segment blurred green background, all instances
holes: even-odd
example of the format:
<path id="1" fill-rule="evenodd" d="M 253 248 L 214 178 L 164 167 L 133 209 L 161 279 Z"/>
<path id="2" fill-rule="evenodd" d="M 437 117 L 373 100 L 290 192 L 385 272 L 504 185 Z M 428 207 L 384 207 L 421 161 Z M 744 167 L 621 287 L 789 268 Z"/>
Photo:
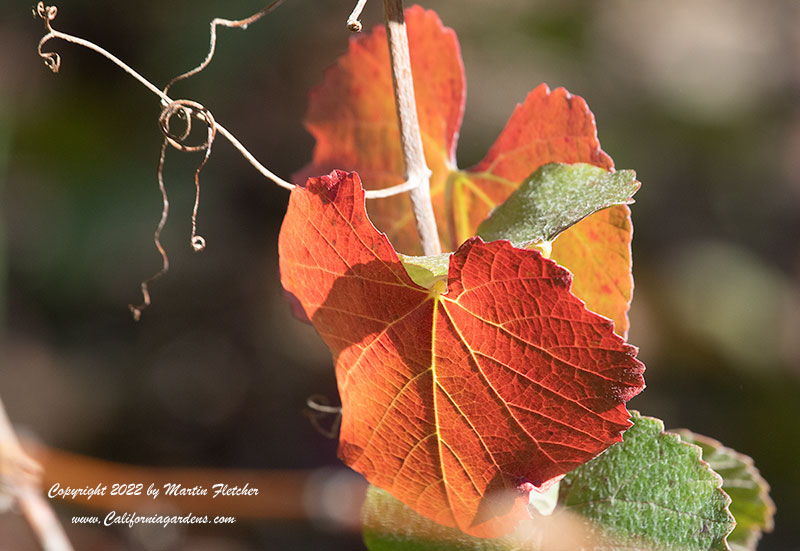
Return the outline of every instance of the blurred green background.
<path id="1" fill-rule="evenodd" d="M 61 74 L 51 75 L 35 53 L 43 28 L 24 1 L 10 0 L 0 5 L 0 395 L 17 426 L 49 445 L 113 461 L 146 465 L 273 469 L 338 468 L 334 441 L 323 438 L 302 414 L 306 398 L 317 393 L 337 401 L 330 356 L 313 329 L 293 320 L 280 292 L 276 242 L 288 194 L 264 180 L 221 139 L 201 177 L 203 192 L 198 223 L 209 248 L 198 256 L 188 249 L 194 168 L 200 157 L 168 152 L 165 176 L 173 209 L 163 237 L 173 269 L 152 288 L 154 305 L 134 324 L 126 304 L 140 301 L 139 282 L 157 270 L 161 262 L 150 240 L 161 209 L 155 173 L 160 143 L 157 100 L 126 75 L 93 53 L 54 40 L 48 47 L 62 54 Z M 630 339 L 647 365 L 647 390 L 629 405 L 664 420 L 668 428 L 689 427 L 752 456 L 771 486 L 778 509 L 775 532 L 764 537 L 759 550 L 800 549 L 800 278 L 800 3 L 790 0 L 603 1 L 431 0 L 422 4 L 437 11 L 461 38 L 469 94 L 457 159 L 464 168 L 480 160 L 519 101 L 541 81 L 585 97 L 597 118 L 601 143 L 620 168 L 635 168 L 643 184 L 633 207 L 636 287 Z M 301 125 L 308 91 L 348 43 L 345 21 L 354 0 L 287 0 L 284 6 L 245 32 L 220 28 L 217 58 L 205 72 L 175 88 L 174 95 L 202 101 L 267 167 L 287 178 L 309 160 L 313 142 Z M 204 58 L 212 17 L 242 18 L 264 6 L 255 0 L 97 2 L 64 0 L 54 27 L 104 45 L 160 86 Z M 176 531 L 167 541 L 126 529 L 66 527 L 80 549 L 360 549 L 360 536 L 329 521 L 283 522 L 264 520 L 208 533 Z M 20 519 L 0 514 L 0 549 L 35 549 L 33 539 Z M 381 2 L 372 0 L 362 18 L 367 29 L 381 22 Z"/>

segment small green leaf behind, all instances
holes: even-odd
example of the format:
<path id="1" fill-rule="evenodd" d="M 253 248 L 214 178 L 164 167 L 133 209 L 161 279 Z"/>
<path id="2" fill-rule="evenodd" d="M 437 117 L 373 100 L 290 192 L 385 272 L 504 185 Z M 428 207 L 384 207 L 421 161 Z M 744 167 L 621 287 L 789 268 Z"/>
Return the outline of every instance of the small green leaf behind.
<path id="1" fill-rule="evenodd" d="M 678 435 L 663 432 L 663 424 L 660 420 L 642 416 L 632 411 L 633 427 L 624 433 L 623 442 L 611 447 L 603 454 L 567 474 L 561 485 L 561 503 L 568 509 L 594 521 L 593 528 L 603 540 L 603 546 L 596 549 L 636 549 L 697 551 L 704 550 L 727 550 L 726 537 L 736 524 L 729 510 L 730 498 L 721 490 L 722 480 L 702 459 L 700 448 L 682 441 Z"/>
<path id="2" fill-rule="evenodd" d="M 561 232 L 593 213 L 610 206 L 631 203 L 633 194 L 641 187 L 633 170 L 611 172 L 593 165 L 582 163 L 571 164 L 549 163 L 539 168 L 524 181 L 520 187 L 511 194 L 505 202 L 493 210 L 487 219 L 482 222 L 478 229 L 478 235 L 487 241 L 506 239 L 519 246 L 539 241 L 551 241 Z"/>
<path id="3" fill-rule="evenodd" d="M 724 446 L 714 439 L 682 429 L 675 431 L 685 441 L 699 446 L 702 450 L 703 458 L 723 479 L 722 488 L 731 498 L 730 510 L 736 521 L 736 527 L 726 540 L 733 551 L 755 550 L 762 532 L 770 532 L 773 528 L 774 503 L 769 496 L 769 485 L 760 474 L 750 457 Z"/>
<path id="4" fill-rule="evenodd" d="M 596 535 L 587 530 L 585 520 L 559 507 L 551 514 L 542 514 L 533 502 L 539 498 L 532 496 L 532 504 L 528 507 L 532 518 L 524 520 L 511 533 L 499 538 L 480 538 L 469 535 L 455 528 L 443 526 L 417 513 L 383 490 L 370 485 L 362 511 L 364 541 L 369 551 L 539 551 L 574 550 L 584 548 L 593 549 L 598 542 Z M 558 483 L 550 489 L 558 489 Z M 547 499 L 543 493 L 541 499 Z"/>
<path id="5" fill-rule="evenodd" d="M 430 290 L 437 281 L 447 280 L 450 258 L 453 253 L 445 253 L 427 256 L 409 256 L 397 253 L 409 276 L 417 284 Z"/>

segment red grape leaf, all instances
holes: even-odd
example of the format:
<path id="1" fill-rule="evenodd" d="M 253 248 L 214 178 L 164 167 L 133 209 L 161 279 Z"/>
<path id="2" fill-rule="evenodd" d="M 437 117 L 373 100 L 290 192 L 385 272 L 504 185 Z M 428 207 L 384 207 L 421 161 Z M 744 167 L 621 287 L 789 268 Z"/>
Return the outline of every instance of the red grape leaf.
<path id="1" fill-rule="evenodd" d="M 443 249 L 453 250 L 472 234 L 494 206 L 501 204 L 522 181 L 542 165 L 551 162 L 586 162 L 611 170 L 614 162 L 600 149 L 593 116 L 583 99 L 560 88 L 552 91 L 545 85 L 538 86 L 516 110 L 484 160 L 465 172 L 456 168 L 455 149 L 465 101 L 465 80 L 458 42 L 452 29 L 444 27 L 435 13 L 414 5 L 406 11 L 415 93 L 427 164 L 432 171 L 431 194 Z M 295 176 L 296 182 L 339 168 L 358 171 L 373 188 L 383 188 L 403 182 L 403 166 L 394 102 L 385 29 L 381 25 L 368 34 L 352 37 L 348 51 L 326 72 L 322 83 L 311 91 L 305 125 L 316 140 L 312 162 Z M 615 206 L 592 215 L 561 234 L 553 244 L 552 258 L 575 274 L 574 293 L 584 300 L 590 309 L 615 321 L 617 333 L 625 337 L 628 327 L 627 313 L 632 293 L 630 244 L 632 231 L 628 206 Z M 419 255 L 420 249 L 409 198 L 405 194 L 369 202 L 369 215 L 378 228 L 386 232 L 398 251 Z"/>
<path id="2" fill-rule="evenodd" d="M 643 389 L 643 366 L 635 357 L 636 350 L 615 334 L 610 321 L 587 310 L 582 302 L 570 293 L 571 274 L 536 251 L 516 248 L 507 241 L 485 242 L 471 237 L 451 257 L 447 281 L 433 280 L 431 289 L 416 284 L 407 273 L 390 241 L 371 224 L 365 209 L 364 192 L 357 174 L 336 171 L 293 189 L 279 239 L 281 277 L 285 289 L 297 298 L 334 355 L 343 412 L 339 451 L 344 462 L 418 512 L 438 522 L 478 536 L 491 537 L 507 532 L 524 512 L 525 497 L 534 488 L 544 488 L 621 439 L 621 432 L 631 426 L 625 402 Z"/>

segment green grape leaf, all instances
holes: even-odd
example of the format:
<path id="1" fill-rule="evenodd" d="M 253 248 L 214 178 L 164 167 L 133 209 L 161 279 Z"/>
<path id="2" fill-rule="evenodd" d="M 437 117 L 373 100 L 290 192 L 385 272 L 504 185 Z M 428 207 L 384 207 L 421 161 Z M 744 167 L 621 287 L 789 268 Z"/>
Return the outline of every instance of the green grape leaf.
<path id="1" fill-rule="evenodd" d="M 678 435 L 664 432 L 662 421 L 632 412 L 633 427 L 624 433 L 623 442 L 613 446 L 600 456 L 567 474 L 561 484 L 561 502 L 564 507 L 593 521 L 592 527 L 604 541 L 598 549 L 635 549 L 696 551 L 728 549 L 726 537 L 734 528 L 734 520 L 729 510 L 730 498 L 721 490 L 722 480 L 701 458 L 701 450 L 696 446 L 683 442 Z"/>
<path id="2" fill-rule="evenodd" d="M 675 431 L 683 440 L 699 446 L 702 450 L 704 459 L 723 479 L 722 489 L 731 497 L 730 510 L 736 521 L 736 527 L 726 540 L 733 551 L 755 550 L 762 532 L 770 532 L 773 528 L 774 503 L 769 495 L 769 485 L 760 474 L 750 457 L 724 446 L 714 439 L 682 429 Z"/>
<path id="3" fill-rule="evenodd" d="M 480 538 L 468 535 L 456 528 L 441 525 L 417 513 L 387 492 L 374 486 L 369 486 L 362 512 L 364 541 L 369 551 L 504 551 L 510 548 L 506 542 L 507 538 L 491 539 Z"/>
<path id="4" fill-rule="evenodd" d="M 542 499 L 546 500 L 550 491 L 535 495 L 531 493 L 531 504 L 528 508 L 532 518 L 523 520 L 511 533 L 497 538 L 482 538 L 469 535 L 456 528 L 441 525 L 417 513 L 387 492 L 370 485 L 362 511 L 364 541 L 369 551 L 540 551 L 569 550 L 594 547 L 598 542 L 597 536 L 585 529 L 586 520 L 560 507 L 551 514 L 540 514 L 536 501 Z M 558 484 L 550 489 L 557 490 Z"/>
<path id="5" fill-rule="evenodd" d="M 585 163 L 568 164 L 558 163 L 548 163 L 535 171 L 499 206 L 478 226 L 478 235 L 487 241 L 506 239 L 519 246 L 538 241 L 551 241 L 563 231 L 595 212 L 613 205 L 628 204 L 632 202 L 632 195 L 641 187 L 633 170 L 613 172 Z"/>

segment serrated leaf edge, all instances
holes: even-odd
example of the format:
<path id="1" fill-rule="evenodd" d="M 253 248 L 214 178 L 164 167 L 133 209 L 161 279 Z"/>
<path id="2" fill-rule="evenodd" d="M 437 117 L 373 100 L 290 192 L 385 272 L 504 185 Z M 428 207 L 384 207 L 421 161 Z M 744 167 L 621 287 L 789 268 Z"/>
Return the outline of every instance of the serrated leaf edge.
<path id="1" fill-rule="evenodd" d="M 754 459 L 750 456 L 725 445 L 717 439 L 683 428 L 668 430 L 677 435 L 686 443 L 700 448 L 702 455 L 702 447 L 685 441 L 683 434 L 706 441 L 710 446 L 736 458 L 744 465 L 747 472 L 754 480 L 760 490 L 759 496 L 767 507 L 768 514 L 765 520 L 765 527 L 756 531 L 745 544 L 746 548 L 754 551 L 762 534 L 771 532 L 774 528 L 774 515 L 777 508 L 769 494 L 771 487 L 755 465 Z M 721 491 L 728 495 L 721 486 Z M 713 471 L 719 476 L 724 479 L 724 477 Z M 706 462 L 712 470 L 710 463 Z"/>
<path id="2" fill-rule="evenodd" d="M 677 438 L 680 444 L 696 449 L 697 459 L 707 470 L 713 474 L 717 482 L 715 489 L 723 495 L 725 499 L 725 511 L 731 524 L 731 527 L 721 540 L 726 550 L 730 551 L 731 548 L 727 541 L 728 536 L 732 533 L 736 525 L 735 519 L 730 510 L 730 506 L 732 501 L 730 496 L 722 489 L 723 481 L 723 477 L 712 468 L 708 462 L 703 459 L 702 454 L 702 448 L 699 446 L 684 440 L 677 434 L 665 430 L 663 422 L 659 419 L 651 417 L 651 419 L 656 419 L 660 425 L 661 434 Z"/>

